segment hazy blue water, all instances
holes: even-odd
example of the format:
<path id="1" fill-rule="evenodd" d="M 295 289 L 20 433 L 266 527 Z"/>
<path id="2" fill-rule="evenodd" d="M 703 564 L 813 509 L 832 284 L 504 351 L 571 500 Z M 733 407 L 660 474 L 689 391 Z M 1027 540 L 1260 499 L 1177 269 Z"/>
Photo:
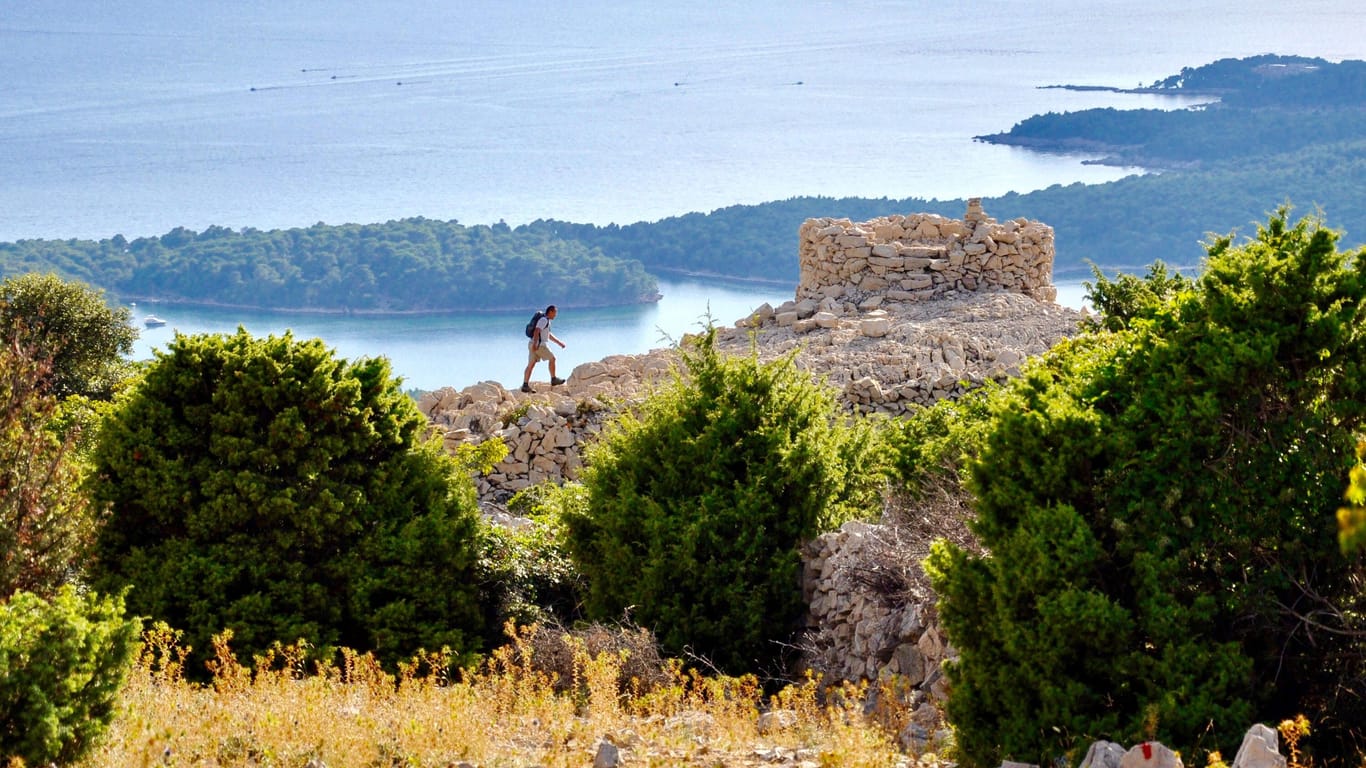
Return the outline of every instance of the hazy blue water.
<path id="1" fill-rule="evenodd" d="M 386 356 L 405 381 L 405 386 L 428 390 L 448 386 L 462 387 L 485 380 L 497 380 L 510 387 L 518 385 L 527 357 L 524 327 L 531 312 L 374 317 L 258 312 L 140 303 L 133 309 L 139 326 L 148 313 L 168 321 L 166 326 L 141 330 L 134 357 L 145 360 L 172 340 L 175 333 L 231 333 L 240 325 L 255 335 L 281 334 L 290 329 L 296 338 L 321 338 L 342 357 Z M 671 340 L 702 329 L 708 309 L 717 325 L 731 325 L 766 301 L 775 306 L 793 297 L 795 290 L 755 284 L 673 281 L 663 281 L 660 286 L 665 298 L 656 304 L 600 309 L 561 309 L 552 331 L 567 344 L 566 349 L 555 348 L 559 376 L 567 377 L 575 366 L 614 354 L 638 353 L 669 345 Z M 542 362 L 535 371 L 534 380 L 549 381 L 548 367 Z"/>
<path id="2" fill-rule="evenodd" d="M 741 3 L 484 0 L 354 0 L 206 3 L 177 0 L 0 0 L 0 239 L 159 235 L 176 226 L 282 227 L 381 221 L 416 215 L 474 223 L 520 223 L 541 217 L 618 224 L 802 195 L 952 198 L 1115 178 L 1124 171 L 973 142 L 971 136 L 1000 131 L 1038 111 L 1172 103 L 1155 98 L 1036 89 L 1063 82 L 1126 86 L 1142 84 L 1217 58 L 1271 52 L 1366 58 L 1366 9 L 1356 0 L 1124 3 L 1065 0 L 929 2 L 881 0 L 751 0 Z"/>
<path id="3" fill-rule="evenodd" d="M 517 386 L 526 361 L 526 340 L 522 332 L 530 313 L 515 312 L 397 317 L 366 317 L 258 312 L 141 303 L 133 309 L 141 331 L 133 356 L 138 359 L 152 358 L 154 350 L 164 350 L 176 333 L 232 333 L 240 325 L 258 337 L 292 330 L 296 338 L 321 338 L 342 357 L 387 356 L 407 387 L 430 390 L 446 386 L 462 387 L 490 379 L 509 387 Z M 701 330 L 708 313 L 718 325 L 732 325 L 766 301 L 775 307 L 792 298 L 795 290 L 763 285 L 719 282 L 661 281 L 662 300 L 658 304 L 604 309 L 562 309 L 552 329 L 567 344 L 566 349 L 555 348 L 559 375 L 567 377 L 575 366 L 614 354 L 632 354 L 666 346 L 684 334 Z M 1078 309 L 1083 304 L 1084 290 L 1078 281 L 1060 285 L 1058 303 Z M 168 321 L 162 328 L 141 328 L 141 320 L 149 313 Z M 549 381 L 548 367 L 542 362 L 535 371 L 534 381 Z"/>
<path id="4" fill-rule="evenodd" d="M 1054 83 L 1136 86 L 1219 58 L 1267 52 L 1366 59 L 1366 8 L 1356 0 L 1113 3 L 1090 0 L 968 0 L 952 3 L 886 0 L 754 0 L 738 4 L 416 0 L 195 3 L 182 0 L 0 0 L 0 239 L 157 235 L 178 226 L 279 227 L 376 222 L 418 215 L 463 223 L 524 222 L 544 217 L 595 223 L 625 223 L 801 195 L 953 198 L 1114 179 L 1130 171 L 973 142 L 972 136 L 1000 131 L 1035 113 L 1101 106 L 1178 106 L 1174 99 L 1037 89 Z M 293 328 L 299 336 L 321 336 L 346 356 L 387 354 L 411 385 L 427 388 L 517 377 L 521 364 L 516 317 L 352 319 L 166 308 L 168 328 L 146 332 L 140 355 L 169 338 L 170 329 L 230 332 L 239 321 L 259 334 Z M 729 323 L 763 301 L 786 299 L 792 291 L 693 284 L 667 287 L 660 306 L 564 314 L 556 327 L 569 343 L 565 367 L 615 352 L 641 352 L 657 344 L 656 326 L 687 332 L 709 299 L 719 321 Z"/>

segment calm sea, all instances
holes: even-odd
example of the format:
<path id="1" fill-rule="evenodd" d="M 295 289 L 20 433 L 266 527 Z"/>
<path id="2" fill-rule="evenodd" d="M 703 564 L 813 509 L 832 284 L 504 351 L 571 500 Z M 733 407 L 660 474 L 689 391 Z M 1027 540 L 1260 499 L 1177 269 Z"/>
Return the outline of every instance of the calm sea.
<path id="1" fill-rule="evenodd" d="M 1041 155 L 972 141 L 1037 113 L 1096 107 L 1180 106 L 1171 98 L 1038 89 L 1053 83 L 1137 86 L 1219 58 L 1268 53 L 1366 59 L 1366 8 L 1356 0 L 1125 3 L 1088 0 L 966 0 L 950 3 L 885 0 L 753 0 L 743 3 L 468 0 L 188 3 L 183 0 L 0 0 L 0 240 L 157 235 L 176 227 L 279 228 L 423 216 L 471 224 L 551 218 L 594 223 L 625 223 L 804 195 L 947 199 L 1110 180 L 1138 170 L 1085 165 L 1082 157 Z M 341 320 L 165 310 L 183 330 L 294 329 L 297 335 L 320 335 L 345 355 L 388 354 L 411 384 L 428 388 L 507 376 L 507 361 L 481 369 L 491 350 L 516 345 L 517 318 Z M 726 324 L 761 302 L 790 297 L 790 291 L 706 284 L 666 285 L 660 306 L 561 316 L 569 354 L 591 356 L 648 349 L 656 325 L 681 333 L 709 302 Z M 598 325 L 632 329 L 601 344 L 588 330 Z"/>
<path id="2" fill-rule="evenodd" d="M 138 323 L 149 313 L 167 321 L 164 327 L 141 329 L 134 356 L 144 360 L 173 340 L 175 333 L 231 333 L 240 325 L 256 336 L 292 332 L 296 338 L 321 338 L 342 357 L 387 356 L 407 388 L 431 390 L 446 386 L 463 387 L 484 380 L 498 381 L 510 388 L 519 385 L 527 357 L 524 329 L 531 312 L 514 312 L 376 317 L 235 311 L 222 309 L 140 303 L 133 309 Z M 655 304 L 612 308 L 578 309 L 563 307 L 553 325 L 554 334 L 567 344 L 563 350 L 555 346 L 558 374 L 566 378 L 575 366 L 616 354 L 638 353 L 669 345 L 684 334 L 702 330 L 709 314 L 716 325 L 732 325 L 766 301 L 775 306 L 793 297 L 795 290 L 755 284 L 675 281 L 661 281 L 660 289 L 666 298 Z M 550 374 L 544 362 L 535 371 L 534 380 L 547 382 Z"/>
<path id="3" fill-rule="evenodd" d="M 517 386 L 527 358 L 524 328 L 530 312 L 376 317 L 261 312 L 140 303 L 132 307 L 140 332 L 133 357 L 147 360 L 174 338 L 175 333 L 232 333 L 240 325 L 256 336 L 292 332 L 296 338 L 322 338 L 341 357 L 386 356 L 407 387 L 431 391 L 446 386 L 462 387 L 490 379 L 510 388 Z M 793 297 L 796 289 L 749 283 L 670 280 L 659 283 L 664 298 L 656 304 L 629 307 L 561 310 L 552 329 L 568 346 L 555 349 L 559 376 L 567 376 L 576 366 L 615 354 L 632 354 L 670 345 L 685 334 L 701 331 L 709 317 L 717 325 L 733 325 L 766 302 L 775 307 Z M 1060 283 L 1058 303 L 1079 309 L 1084 303 L 1084 288 L 1080 282 Z M 142 328 L 142 321 L 148 313 L 167 321 L 164 327 Z M 535 370 L 534 381 L 547 382 L 550 376 L 544 362 Z"/>

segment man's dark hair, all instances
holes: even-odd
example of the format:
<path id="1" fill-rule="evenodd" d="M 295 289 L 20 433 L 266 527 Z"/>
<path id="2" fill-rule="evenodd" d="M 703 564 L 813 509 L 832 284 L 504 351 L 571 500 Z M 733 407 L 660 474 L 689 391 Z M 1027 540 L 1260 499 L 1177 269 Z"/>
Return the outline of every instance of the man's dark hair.
<path id="1" fill-rule="evenodd" d="M 547 314 L 557 309 L 556 305 L 551 304 L 546 307 L 545 313 Z"/>

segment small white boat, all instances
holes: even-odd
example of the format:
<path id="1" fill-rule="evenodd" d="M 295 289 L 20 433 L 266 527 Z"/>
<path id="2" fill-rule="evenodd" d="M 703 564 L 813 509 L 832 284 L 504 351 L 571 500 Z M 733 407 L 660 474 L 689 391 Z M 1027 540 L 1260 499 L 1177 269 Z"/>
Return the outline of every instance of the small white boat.
<path id="1" fill-rule="evenodd" d="M 160 327 L 166 325 L 166 321 L 154 315 L 149 315 L 144 318 L 144 325 L 149 328 Z"/>

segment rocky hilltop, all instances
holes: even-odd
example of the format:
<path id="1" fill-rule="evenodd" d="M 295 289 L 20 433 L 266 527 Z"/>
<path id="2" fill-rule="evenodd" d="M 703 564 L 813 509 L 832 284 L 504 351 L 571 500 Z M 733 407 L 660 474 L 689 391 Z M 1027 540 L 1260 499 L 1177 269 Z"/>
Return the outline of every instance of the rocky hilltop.
<path id="1" fill-rule="evenodd" d="M 777 307 L 766 305 L 716 332 L 721 350 L 768 360 L 791 353 L 797 365 L 835 389 L 848 410 L 899 415 L 990 381 L 1018 375 L 1022 361 L 1077 333 L 1085 314 L 1057 305 L 1051 281 L 1053 243 L 1051 227 L 1028 221 L 995 222 L 972 200 L 963 221 L 932 215 L 897 216 L 857 223 L 846 220 L 812 219 L 800 227 L 801 280 L 793 299 Z M 868 582 L 869 563 L 904 570 L 931 538 L 963 525 L 939 512 L 912 511 L 916 525 L 852 523 L 807 545 L 803 588 L 810 606 L 804 648 L 807 665 L 831 679 L 860 680 L 896 674 L 916 715 L 902 738 L 924 744 L 938 728 L 936 700 L 945 695 L 940 663 L 954 651 L 943 641 L 924 580 L 908 575 L 905 591 L 891 592 Z M 462 444 L 499 438 L 507 444 L 510 455 L 477 483 L 487 515 L 516 526 L 502 505 L 516 491 L 541 482 L 575 479 L 582 467 L 582 450 L 617 409 L 643 396 L 653 384 L 670 375 L 678 360 L 676 348 L 660 348 L 644 354 L 612 356 L 576 367 L 563 386 L 538 382 L 530 395 L 492 382 L 426 393 L 418 404 L 452 450 Z"/>
<path id="2" fill-rule="evenodd" d="M 1021 219 L 998 224 L 973 198 L 963 221 L 927 214 L 888 217 L 861 223 L 830 219 L 809 219 L 800 229 L 801 280 L 793 299 L 776 308 L 765 304 L 749 316 L 717 329 L 718 347 L 734 354 L 758 354 L 764 361 L 794 352 L 797 365 L 836 389 L 849 409 L 898 415 L 992 380 L 1018 375 L 1021 362 L 1078 331 L 1083 313 L 1056 305 L 1051 270 L 1054 253 L 1051 227 Z M 641 397 L 651 384 L 669 375 L 677 361 L 676 348 L 660 348 L 644 354 L 611 356 L 577 366 L 561 387 L 538 381 L 532 395 L 505 388 L 499 382 L 482 382 L 460 390 L 445 388 L 422 395 L 419 405 L 452 450 L 460 444 L 498 438 L 508 444 L 509 456 L 478 482 L 483 500 L 496 504 L 520 489 L 542 482 L 574 479 L 582 465 L 582 449 L 619 404 Z"/>

